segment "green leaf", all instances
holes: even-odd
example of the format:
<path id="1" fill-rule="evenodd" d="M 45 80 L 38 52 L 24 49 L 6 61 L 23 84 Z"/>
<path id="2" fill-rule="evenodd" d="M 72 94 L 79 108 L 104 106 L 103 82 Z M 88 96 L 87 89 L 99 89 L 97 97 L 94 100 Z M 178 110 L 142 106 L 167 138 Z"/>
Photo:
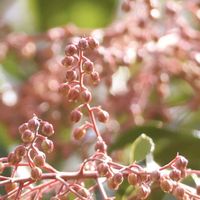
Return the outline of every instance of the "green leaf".
<path id="1" fill-rule="evenodd" d="M 145 134 L 144 133 L 138 137 L 133 143 L 131 146 L 131 148 L 129 162 L 132 163 L 135 161 L 140 161 L 145 159 L 147 155 L 153 152 L 155 147 L 153 140 Z"/>
<path id="2" fill-rule="evenodd" d="M 114 15 L 115 7 L 117 2 L 113 0 L 92 0 L 94 1 L 88 0 L 79 0 L 73 1 L 59 0 L 55 1 L 43 0 L 42 1 L 38 0 L 29 0 L 30 7 L 35 15 L 35 21 L 39 24 L 37 24 L 40 30 L 46 30 L 49 28 L 62 25 L 66 25 L 68 23 L 73 23 L 80 27 L 101 27 L 106 25 L 111 22 Z"/>
<path id="3" fill-rule="evenodd" d="M 199 152 L 196 150 L 199 149 L 200 143 L 200 138 L 196 136 L 193 134 L 193 130 L 189 129 L 184 129 L 184 130 L 176 127 L 175 129 L 171 129 L 168 127 L 161 127 L 163 128 L 156 127 L 152 125 L 147 125 L 145 126 L 136 126 L 124 133 L 120 134 L 118 138 L 116 140 L 109 148 L 109 152 L 113 151 L 114 150 L 126 147 L 144 132 L 146 133 L 146 135 L 153 139 L 153 140 L 155 144 L 154 159 L 160 164 L 165 164 L 175 157 L 177 153 L 178 152 L 189 160 L 189 166 L 193 168 L 198 168 L 200 167 L 200 163 L 195 161 L 199 156 Z"/>

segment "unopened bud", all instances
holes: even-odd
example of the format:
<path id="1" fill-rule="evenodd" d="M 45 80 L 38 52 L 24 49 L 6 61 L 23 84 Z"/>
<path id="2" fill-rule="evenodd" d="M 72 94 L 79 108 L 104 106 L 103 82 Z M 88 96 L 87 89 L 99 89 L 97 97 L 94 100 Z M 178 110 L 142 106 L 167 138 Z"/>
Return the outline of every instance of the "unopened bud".
<path id="1" fill-rule="evenodd" d="M 86 129 L 82 127 L 79 127 L 75 129 L 73 133 L 73 136 L 75 140 L 79 140 L 83 138 L 84 137 L 86 133 Z"/>
<path id="2" fill-rule="evenodd" d="M 81 92 L 81 98 L 85 103 L 89 103 L 91 101 L 92 97 L 91 92 L 89 90 L 85 90 Z"/>
<path id="3" fill-rule="evenodd" d="M 88 42 L 85 38 L 81 38 L 79 41 L 78 46 L 81 50 L 85 50 L 88 46 Z"/>
<path id="4" fill-rule="evenodd" d="M 109 117 L 109 113 L 105 111 L 100 109 L 97 114 L 97 117 L 100 122 L 105 123 L 108 121 Z"/>
<path id="5" fill-rule="evenodd" d="M 68 55 L 72 56 L 73 55 L 76 53 L 77 53 L 77 47 L 75 45 L 71 44 L 69 45 L 67 45 L 65 49 L 65 54 Z"/>
<path id="6" fill-rule="evenodd" d="M 184 157 L 183 156 L 179 156 L 176 161 L 175 164 L 175 165 L 178 169 L 182 169 L 181 170 L 186 168 L 188 164 L 188 160 Z"/>
<path id="7" fill-rule="evenodd" d="M 106 152 L 107 148 L 107 146 L 104 141 L 101 140 L 101 141 L 98 140 L 95 145 L 95 150 L 100 152 L 104 152 L 102 153 Z"/>
<path id="8" fill-rule="evenodd" d="M 170 172 L 169 177 L 173 180 L 177 181 L 180 180 L 181 176 L 181 171 L 175 168 L 176 169 L 174 169 Z"/>
<path id="9" fill-rule="evenodd" d="M 35 136 L 33 132 L 27 129 L 27 130 L 24 131 L 24 133 L 22 133 L 21 138 L 24 143 L 31 143 L 33 141 L 34 137 Z"/>
<path id="10" fill-rule="evenodd" d="M 133 173 L 130 173 L 128 176 L 128 182 L 129 184 L 134 186 L 138 184 L 138 178 L 137 174 Z"/>
<path id="11" fill-rule="evenodd" d="M 112 177 L 111 177 L 107 179 L 107 184 L 109 188 L 113 190 L 117 190 L 119 188 L 119 184 L 116 184 L 113 179 Z"/>
<path id="12" fill-rule="evenodd" d="M 25 156 L 26 152 L 26 147 L 24 145 L 20 145 L 16 147 L 15 152 L 15 153 L 17 157 L 21 157 Z"/>
<path id="13" fill-rule="evenodd" d="M 28 129 L 28 123 L 22 123 L 24 124 L 20 125 L 18 129 L 21 134 L 26 130 Z"/>
<path id="14" fill-rule="evenodd" d="M 42 141 L 41 146 L 42 150 L 47 153 L 51 153 L 53 151 L 54 147 L 54 145 L 52 141 L 48 139 L 46 139 Z"/>
<path id="15" fill-rule="evenodd" d="M 93 49 L 97 48 L 99 45 L 98 41 L 91 37 L 88 38 L 88 43 L 90 48 Z"/>
<path id="16" fill-rule="evenodd" d="M 60 62 L 62 62 L 62 66 L 63 65 L 66 67 L 71 66 L 74 62 L 74 57 L 72 56 L 67 56 Z"/>
<path id="17" fill-rule="evenodd" d="M 95 71 L 91 73 L 90 76 L 91 79 L 94 85 L 97 85 L 100 81 L 100 77 L 98 72 Z"/>
<path id="18" fill-rule="evenodd" d="M 165 192 L 169 192 L 168 193 L 172 192 L 173 188 L 173 186 L 174 186 L 172 181 L 167 179 L 161 179 L 160 181 L 160 185 L 161 189 Z"/>
<path id="19" fill-rule="evenodd" d="M 73 122 L 78 123 L 76 122 L 80 121 L 81 117 L 82 117 L 82 113 L 78 110 L 73 110 L 70 114 L 70 121 Z"/>
<path id="20" fill-rule="evenodd" d="M 41 179 L 42 175 L 42 171 L 39 167 L 35 167 L 31 169 L 31 178 L 36 181 L 37 180 Z"/>
<path id="21" fill-rule="evenodd" d="M 66 80 L 69 82 L 73 81 L 77 79 L 77 75 L 76 71 L 72 70 L 70 70 L 66 72 Z"/>
<path id="22" fill-rule="evenodd" d="M 119 173 L 114 174 L 113 176 L 113 180 L 115 183 L 120 185 L 123 181 L 124 180 L 123 175 L 123 174 L 119 172 Z"/>
<path id="23" fill-rule="evenodd" d="M 49 137 L 53 135 L 54 133 L 53 125 L 47 122 L 44 122 L 42 126 L 42 132 L 45 136 Z"/>
<path id="24" fill-rule="evenodd" d="M 185 192 L 185 191 L 182 187 L 178 186 L 177 186 L 173 192 L 174 196 L 178 199 L 183 199 Z"/>
<path id="25" fill-rule="evenodd" d="M 109 168 L 108 164 L 104 163 L 100 163 L 97 167 L 97 170 L 100 175 L 101 176 L 105 176 L 108 172 Z"/>
<path id="26" fill-rule="evenodd" d="M 59 93 L 60 91 L 63 95 L 67 95 L 70 89 L 70 85 L 69 87 L 68 83 L 63 83 L 61 85 L 60 83 L 59 89 Z"/>
<path id="27" fill-rule="evenodd" d="M 39 127 L 40 123 L 36 117 L 34 117 L 28 121 L 28 127 L 31 131 L 35 132 Z"/>
<path id="28" fill-rule="evenodd" d="M 43 167 L 45 164 L 45 159 L 46 161 L 45 154 L 39 153 L 41 154 L 36 155 L 33 160 L 34 164 L 38 167 Z"/>
<path id="29" fill-rule="evenodd" d="M 68 96 L 67 97 L 69 102 L 73 102 L 77 100 L 78 100 L 79 96 L 79 92 L 80 93 L 78 89 L 72 88 L 71 88 L 68 93 Z"/>
<path id="30" fill-rule="evenodd" d="M 83 68 L 84 72 L 88 73 L 88 74 L 92 73 L 94 69 L 94 65 L 93 62 L 92 62 L 88 60 L 83 63 Z"/>

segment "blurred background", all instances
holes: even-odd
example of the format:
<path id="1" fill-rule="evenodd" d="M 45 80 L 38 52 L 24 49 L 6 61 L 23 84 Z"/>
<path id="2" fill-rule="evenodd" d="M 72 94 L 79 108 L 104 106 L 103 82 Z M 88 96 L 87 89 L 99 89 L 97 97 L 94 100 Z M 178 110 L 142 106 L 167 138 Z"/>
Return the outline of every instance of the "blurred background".
<path id="1" fill-rule="evenodd" d="M 25 122 L 35 114 L 54 125 L 56 132 L 54 139 L 56 147 L 54 153 L 48 157 L 49 162 L 55 164 L 58 169 L 74 170 L 74 165 L 78 167 L 82 160 L 93 152 L 94 142 L 94 134 L 89 132 L 87 137 L 80 143 L 72 142 L 71 131 L 75 126 L 69 122 L 69 114 L 75 106 L 68 103 L 57 90 L 58 86 L 64 79 L 65 70 L 61 64 L 66 44 L 77 40 L 77 37 L 92 35 L 100 42 L 100 49 L 94 53 L 87 52 L 89 58 L 95 62 L 95 66 L 103 81 L 98 86 L 90 88 L 93 94 L 93 105 L 101 105 L 110 113 L 111 118 L 106 127 L 98 124 L 105 140 L 109 146 L 109 152 L 116 161 L 128 164 L 131 151 L 135 160 L 151 167 L 165 164 L 174 158 L 178 152 L 188 158 L 190 167 L 200 168 L 199 152 L 200 140 L 200 40 L 200 6 L 198 0 L 172 1 L 164 0 L 160 1 L 140 0 L 130 1 L 130 3 L 114 0 L 58 0 L 54 1 L 44 0 L 0 0 L 0 155 L 5 156 L 15 145 L 20 143 L 20 137 L 17 129 L 19 125 Z M 172 197 L 159 191 L 157 196 L 152 196 L 148 199 L 173 199 Z M 196 177 L 185 181 L 192 186 L 199 181 Z M 123 185 L 118 195 L 121 200 L 125 191 Z M 145 133 L 145 137 L 140 137 L 141 133 Z"/>

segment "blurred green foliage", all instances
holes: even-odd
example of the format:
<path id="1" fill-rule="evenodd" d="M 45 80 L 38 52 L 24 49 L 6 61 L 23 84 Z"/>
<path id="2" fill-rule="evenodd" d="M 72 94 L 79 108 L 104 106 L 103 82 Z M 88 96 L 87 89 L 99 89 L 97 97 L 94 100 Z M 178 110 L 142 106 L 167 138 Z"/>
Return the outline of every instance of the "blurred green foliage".
<path id="1" fill-rule="evenodd" d="M 53 1 L 45 0 L 39 1 L 41 0 L 30 0 L 30 5 L 31 10 L 35 12 L 34 13 L 37 25 L 40 31 L 43 30 L 47 30 L 48 28 L 66 24 L 69 23 L 73 23 L 79 27 L 94 28 L 99 27 L 103 27 L 107 25 L 112 21 L 115 16 L 116 8 L 118 2 L 115 0 L 59 0 Z"/>

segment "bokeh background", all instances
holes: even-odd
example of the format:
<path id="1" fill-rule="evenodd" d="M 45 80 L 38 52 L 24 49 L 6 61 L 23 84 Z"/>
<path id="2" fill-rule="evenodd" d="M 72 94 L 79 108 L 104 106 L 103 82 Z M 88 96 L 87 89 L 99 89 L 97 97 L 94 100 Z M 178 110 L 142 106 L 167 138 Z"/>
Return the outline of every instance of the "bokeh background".
<path id="1" fill-rule="evenodd" d="M 152 12 L 148 13 L 148 9 L 144 8 L 143 3 L 135 4 L 132 13 L 126 13 L 121 10 L 121 1 L 112 0 L 0 0 L 0 155 L 5 156 L 15 145 L 20 143 L 20 137 L 17 130 L 18 126 L 29 119 L 35 113 L 40 117 L 53 123 L 56 131 L 54 138 L 56 149 L 53 155 L 48 156 L 49 162 L 59 169 L 72 170 L 80 164 L 83 159 L 93 151 L 94 138 L 92 133 L 88 133 L 88 137 L 80 144 L 72 141 L 71 132 L 74 126 L 69 121 L 69 114 L 74 106 L 66 102 L 62 95 L 58 93 L 57 88 L 64 79 L 64 69 L 60 64 L 66 44 L 75 40 L 79 36 L 93 35 L 100 41 L 101 47 L 99 51 L 94 54 L 87 52 L 96 63 L 96 67 L 102 78 L 101 84 L 94 88 L 90 88 L 94 96 L 93 105 L 101 105 L 111 113 L 111 119 L 106 127 L 98 124 L 109 147 L 109 152 L 115 160 L 127 164 L 130 157 L 130 151 L 134 156 L 135 160 L 143 164 L 149 162 L 152 166 L 165 164 L 174 158 L 178 152 L 188 158 L 190 167 L 195 168 L 200 168 L 199 150 L 200 146 L 200 67 L 200 34 L 199 30 L 200 12 L 198 0 L 172 1 L 156 1 L 150 8 Z M 149 199 L 173 199 L 173 197 L 164 194 L 160 191 L 156 191 Z M 198 177 L 191 177 L 184 182 L 192 186 L 200 182 Z M 118 198 L 122 199 L 125 193 L 124 185 L 119 192 Z M 140 137 L 141 133 L 145 133 L 146 137 Z M 149 2 L 147 1 L 132 1 L 136 2 Z"/>

